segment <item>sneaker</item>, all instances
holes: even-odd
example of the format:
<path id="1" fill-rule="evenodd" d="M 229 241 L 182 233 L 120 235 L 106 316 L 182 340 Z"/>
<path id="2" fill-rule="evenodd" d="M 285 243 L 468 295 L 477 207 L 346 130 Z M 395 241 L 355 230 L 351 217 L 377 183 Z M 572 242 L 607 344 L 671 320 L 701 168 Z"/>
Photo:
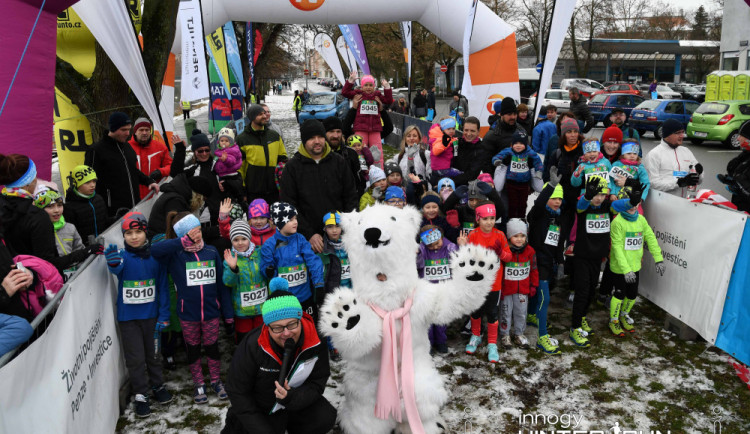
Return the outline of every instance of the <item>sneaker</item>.
<path id="1" fill-rule="evenodd" d="M 202 384 L 198 386 L 195 386 L 194 398 L 194 402 L 197 404 L 204 404 L 208 402 L 208 399 L 205 390 L 205 386 Z"/>
<path id="2" fill-rule="evenodd" d="M 219 398 L 219 399 L 223 400 L 228 399 L 228 397 L 223 384 L 220 380 L 218 381 L 210 384 L 212 388 Z"/>
<path id="3" fill-rule="evenodd" d="M 528 314 L 527 317 L 526 321 L 527 325 L 533 326 L 538 328 L 538 324 L 539 322 L 536 314 Z"/>
<path id="4" fill-rule="evenodd" d="M 499 356 L 498 349 L 496 344 L 488 344 L 488 359 L 490 363 L 495 363 L 499 362 Z"/>
<path id="5" fill-rule="evenodd" d="M 143 418 L 147 417 L 151 414 L 149 401 L 147 396 L 141 394 L 137 394 L 134 401 L 135 407 L 135 412 L 138 417 Z"/>
<path id="6" fill-rule="evenodd" d="M 466 346 L 465 350 L 467 354 L 473 354 L 476 352 L 477 348 L 481 343 L 481 336 L 472 335 L 469 342 Z"/>
<path id="7" fill-rule="evenodd" d="M 612 333 L 616 336 L 620 337 L 624 337 L 625 335 L 620 323 L 618 320 L 611 319 L 609 323 L 609 327 Z"/>
<path id="8" fill-rule="evenodd" d="M 172 394 L 168 391 L 164 385 L 152 388 L 155 400 L 161 405 L 165 405 L 171 402 L 173 398 Z"/>
<path id="9" fill-rule="evenodd" d="M 537 343 L 537 347 L 543 351 L 548 354 L 559 354 L 560 352 L 558 345 L 556 340 L 552 339 L 549 335 L 544 335 L 539 337 Z"/>
<path id="10" fill-rule="evenodd" d="M 471 320 L 469 319 L 466 324 L 465 324 L 461 330 L 461 334 L 466 336 L 470 336 L 472 335 L 471 328 Z"/>
<path id="11" fill-rule="evenodd" d="M 514 344 L 517 346 L 524 348 L 528 348 L 528 341 L 526 337 L 522 335 L 516 335 L 513 339 Z"/>
<path id="12" fill-rule="evenodd" d="M 341 357 L 338 351 L 334 348 L 329 350 L 329 357 L 331 361 L 336 362 L 340 361 L 341 359 Z"/>
<path id="13" fill-rule="evenodd" d="M 511 338 L 509 335 L 505 335 L 501 337 L 501 342 L 504 348 L 511 348 L 512 346 Z"/>
<path id="14" fill-rule="evenodd" d="M 449 351 L 448 352 L 448 347 L 446 343 L 439 343 L 434 346 L 435 350 L 439 353 L 443 354 L 447 354 Z"/>
<path id="15" fill-rule="evenodd" d="M 590 343 L 586 336 L 589 334 L 580 327 L 575 329 L 571 329 L 569 336 L 571 340 L 575 343 L 576 346 L 586 348 L 590 347 Z"/>
<path id="16" fill-rule="evenodd" d="M 634 333 L 635 329 L 633 325 L 634 324 L 634 320 L 628 315 L 630 314 L 622 314 L 620 317 L 620 322 L 621 328 L 625 331 L 632 333 Z"/>
<path id="17" fill-rule="evenodd" d="M 579 327 L 589 335 L 593 335 L 594 333 L 593 329 L 589 326 L 587 322 L 586 317 L 582 317 L 581 323 L 581 327 Z"/>

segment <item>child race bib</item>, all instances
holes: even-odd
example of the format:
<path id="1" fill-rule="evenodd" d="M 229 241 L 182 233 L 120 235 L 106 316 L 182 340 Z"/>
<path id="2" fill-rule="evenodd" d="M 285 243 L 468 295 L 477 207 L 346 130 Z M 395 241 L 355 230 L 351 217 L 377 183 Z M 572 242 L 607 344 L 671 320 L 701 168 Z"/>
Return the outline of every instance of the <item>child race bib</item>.
<path id="1" fill-rule="evenodd" d="M 123 292 L 122 296 L 124 304 L 141 304 L 150 303 L 155 300 L 155 279 L 148 279 L 150 280 L 138 281 L 123 281 Z"/>
<path id="2" fill-rule="evenodd" d="M 476 226 L 476 224 L 471 222 L 463 222 L 462 224 L 462 228 L 468 231 L 469 231 L 473 230 Z"/>
<path id="3" fill-rule="evenodd" d="M 586 214 L 586 232 L 593 234 L 610 233 L 610 220 L 608 214 Z"/>
<path id="4" fill-rule="evenodd" d="M 556 225 L 550 225 L 545 239 L 544 243 L 551 246 L 557 247 L 559 243 L 560 235 L 560 227 Z"/>
<path id="5" fill-rule="evenodd" d="M 519 281 L 524 280 L 529 277 L 530 271 L 530 264 L 527 260 L 527 262 L 509 262 L 504 264 L 505 266 L 504 276 L 505 280 L 514 281 Z"/>
<path id="6" fill-rule="evenodd" d="M 673 171 L 673 176 L 677 178 L 681 178 L 687 176 L 689 172 L 685 171 Z"/>
<path id="7" fill-rule="evenodd" d="M 360 106 L 359 114 L 364 115 L 379 115 L 378 106 L 375 101 L 371 101 L 365 100 L 366 101 L 361 101 Z"/>
<path id="8" fill-rule="evenodd" d="M 63 270 L 63 282 L 67 282 L 75 273 L 78 270 L 78 266 L 73 266 L 73 267 Z"/>
<path id="9" fill-rule="evenodd" d="M 514 155 L 511 160 L 510 171 L 516 173 L 524 173 L 529 171 L 528 163 L 526 158 L 520 158 Z"/>
<path id="10" fill-rule="evenodd" d="M 186 268 L 187 286 L 196 286 L 214 284 L 216 283 L 216 277 L 215 260 L 208 260 L 210 261 L 192 262 L 186 263 Z"/>
<path id="11" fill-rule="evenodd" d="M 246 308 L 258 305 L 264 303 L 268 296 L 268 289 L 266 285 L 257 284 L 248 290 L 240 293 L 241 308 Z"/>
<path id="12" fill-rule="evenodd" d="M 342 259 L 341 262 L 341 281 L 345 280 L 350 279 L 351 273 L 351 266 L 350 266 L 348 258 L 346 259 Z"/>
<path id="13" fill-rule="evenodd" d="M 614 166 L 609 173 L 609 176 L 613 178 L 619 178 L 617 177 L 628 178 L 632 178 L 633 176 L 630 172 L 619 166 Z"/>
<path id="14" fill-rule="evenodd" d="M 642 232 L 626 232 L 624 249 L 628 251 L 637 251 L 643 249 L 643 241 Z"/>
<path id="15" fill-rule="evenodd" d="M 290 287 L 298 286 L 307 283 L 307 269 L 305 264 L 299 264 L 301 265 L 286 267 L 280 267 L 278 273 L 279 277 L 286 279 L 288 282 Z"/>
<path id="16" fill-rule="evenodd" d="M 444 259 L 426 260 L 425 262 L 424 277 L 428 280 L 443 280 L 451 278 L 451 271 L 448 262 L 448 258 Z"/>
<path id="17" fill-rule="evenodd" d="M 585 178 L 587 182 L 589 178 L 593 176 L 598 176 L 602 177 L 605 181 L 609 182 L 609 172 L 604 169 L 598 169 L 598 168 L 594 171 L 585 173 Z"/>

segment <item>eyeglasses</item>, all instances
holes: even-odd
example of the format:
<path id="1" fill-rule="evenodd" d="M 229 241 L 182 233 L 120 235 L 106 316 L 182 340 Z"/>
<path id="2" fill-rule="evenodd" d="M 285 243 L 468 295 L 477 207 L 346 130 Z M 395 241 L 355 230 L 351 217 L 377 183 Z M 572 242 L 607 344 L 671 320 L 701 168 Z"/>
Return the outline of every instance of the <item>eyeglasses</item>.
<path id="1" fill-rule="evenodd" d="M 386 203 L 390 205 L 401 205 L 405 204 L 405 201 L 401 199 L 391 199 L 386 201 Z"/>
<path id="2" fill-rule="evenodd" d="M 199 154 L 210 153 L 210 149 L 197 149 L 199 150 L 195 150 L 194 153 Z"/>
<path id="3" fill-rule="evenodd" d="M 285 329 L 291 331 L 296 329 L 300 325 L 300 321 L 299 320 L 295 320 L 295 321 L 289 323 L 285 325 L 269 326 L 269 328 L 273 333 L 278 334 L 282 333 Z"/>

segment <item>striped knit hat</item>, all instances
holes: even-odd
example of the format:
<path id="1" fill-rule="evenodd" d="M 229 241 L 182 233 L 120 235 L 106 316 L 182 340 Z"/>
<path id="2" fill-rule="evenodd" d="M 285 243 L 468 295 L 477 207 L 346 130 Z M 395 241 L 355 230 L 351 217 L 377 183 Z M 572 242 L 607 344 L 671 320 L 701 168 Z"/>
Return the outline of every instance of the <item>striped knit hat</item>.
<path id="1" fill-rule="evenodd" d="M 239 236 L 243 236 L 249 240 L 251 239 L 251 229 L 247 221 L 240 219 L 233 221 L 230 227 L 230 239 L 234 240 L 235 237 Z"/>

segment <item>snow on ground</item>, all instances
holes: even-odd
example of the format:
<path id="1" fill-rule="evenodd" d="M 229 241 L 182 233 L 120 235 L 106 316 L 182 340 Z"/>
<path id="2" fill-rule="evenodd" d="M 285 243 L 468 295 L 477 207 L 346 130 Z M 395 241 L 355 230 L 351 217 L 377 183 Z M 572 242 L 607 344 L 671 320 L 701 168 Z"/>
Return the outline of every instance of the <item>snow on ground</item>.
<path id="1" fill-rule="evenodd" d="M 607 329 L 608 311 L 595 303 L 587 317 L 595 330 L 590 349 L 579 349 L 567 338 L 571 309 L 566 306 L 568 283 L 563 279 L 552 292 L 549 316 L 549 333 L 560 341 L 562 355 L 549 356 L 535 349 L 501 349 L 501 362 L 496 366 L 489 365 L 484 345 L 473 357 L 463 353 L 467 338 L 458 333 L 459 323 L 449 327 L 449 354 L 434 356 L 451 396 L 442 413 L 448 433 L 528 433 L 537 430 L 601 430 L 606 433 L 616 426 L 624 431 L 674 433 L 714 433 L 714 423 L 720 420 L 724 433 L 750 432 L 750 391 L 735 375 L 726 354 L 704 342 L 684 342 L 663 328 L 665 312 L 649 302 L 640 298 L 634 309 L 637 332 L 622 338 L 614 338 Z M 209 404 L 200 406 L 192 403 L 192 389 L 183 351 L 176 356 L 179 365 L 176 371 L 164 371 L 168 388 L 176 394 L 175 401 L 165 408 L 153 404 L 151 417 L 145 420 L 136 418 L 130 406 L 118 422 L 117 431 L 125 433 L 153 432 L 158 433 L 218 432 L 222 427 L 228 403 L 209 393 Z M 299 131 L 291 105 L 293 92 L 285 91 L 285 95 L 265 97 L 274 122 L 282 128 L 290 157 L 299 143 Z M 345 363 L 334 363 L 325 396 L 337 407 L 343 399 L 341 381 Z M 222 335 L 220 343 L 224 379 L 235 345 Z M 531 343 L 536 341 L 536 328 L 529 326 L 524 333 Z M 309 89 L 313 92 L 324 89 L 310 81 Z M 296 82 L 293 88 L 301 88 L 304 82 Z"/>

